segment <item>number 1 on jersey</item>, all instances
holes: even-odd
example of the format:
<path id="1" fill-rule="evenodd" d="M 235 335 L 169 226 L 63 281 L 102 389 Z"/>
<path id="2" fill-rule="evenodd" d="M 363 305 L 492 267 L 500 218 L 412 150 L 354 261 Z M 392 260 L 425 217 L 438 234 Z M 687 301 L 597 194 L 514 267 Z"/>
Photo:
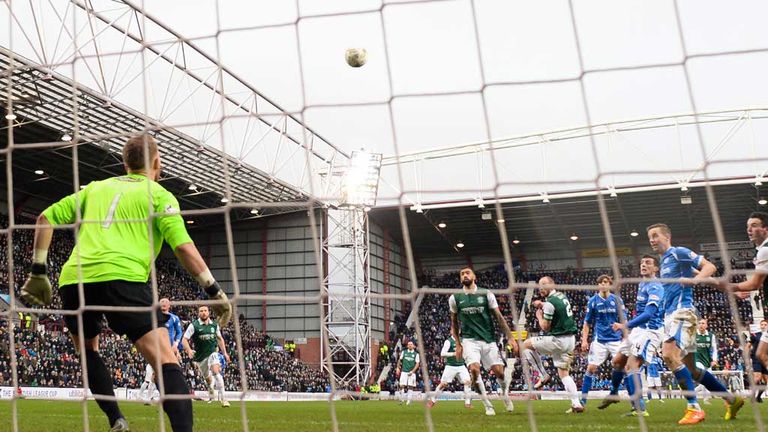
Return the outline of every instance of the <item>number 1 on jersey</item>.
<path id="1" fill-rule="evenodd" d="M 102 229 L 108 229 L 112 224 L 117 206 L 122 194 L 118 192 L 114 197 L 112 201 L 106 217 L 102 224 Z"/>

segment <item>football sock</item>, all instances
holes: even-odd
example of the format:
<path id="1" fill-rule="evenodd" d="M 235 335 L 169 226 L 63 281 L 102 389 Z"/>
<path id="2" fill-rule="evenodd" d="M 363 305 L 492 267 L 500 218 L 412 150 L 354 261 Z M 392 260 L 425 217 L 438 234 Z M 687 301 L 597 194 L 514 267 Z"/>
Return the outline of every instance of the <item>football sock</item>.
<path id="1" fill-rule="evenodd" d="M 582 393 L 581 397 L 582 401 L 586 401 L 588 393 L 592 387 L 593 377 L 593 375 L 589 373 L 586 373 L 583 379 L 581 393 Z"/>
<path id="2" fill-rule="evenodd" d="M 143 400 L 141 399 L 145 399 L 144 393 L 148 390 L 150 382 L 146 381 L 144 381 L 141 386 L 139 392 L 138 399 Z"/>
<path id="3" fill-rule="evenodd" d="M 219 374 L 214 375 L 214 380 L 215 386 L 218 390 L 219 394 L 219 400 L 222 401 L 225 399 L 225 386 L 224 382 L 223 377 L 220 372 Z"/>
<path id="4" fill-rule="evenodd" d="M 480 390 L 480 394 L 483 405 L 487 408 L 492 408 L 492 405 L 487 395 L 485 386 L 483 381 L 481 377 L 479 376 L 478 375 L 477 382 L 476 380 L 479 392 Z"/>
<path id="5" fill-rule="evenodd" d="M 625 377 L 625 371 L 618 369 L 613 369 L 611 377 L 611 384 L 610 395 L 617 395 L 620 386 Z"/>
<path id="6" fill-rule="evenodd" d="M 577 406 L 581 406 L 581 404 L 578 395 L 578 390 L 577 386 L 575 382 L 571 376 L 567 376 L 561 379 L 566 391 L 571 399 L 572 405 Z"/>
<path id="7" fill-rule="evenodd" d="M 438 386 L 432 398 L 433 401 L 437 401 L 439 397 L 442 393 L 444 389 L 442 386 L 438 385 Z M 465 388 L 466 390 L 466 385 Z"/>
<path id="8" fill-rule="evenodd" d="M 501 383 L 502 389 L 502 395 L 506 398 L 508 398 L 509 393 L 509 389 L 511 381 L 506 380 L 506 373 L 505 371 L 505 375 Z"/>
<path id="9" fill-rule="evenodd" d="M 728 392 L 727 388 L 718 380 L 717 380 L 713 374 L 703 369 L 699 371 L 699 381 L 706 389 L 717 394 L 728 402 L 733 404 L 735 397 L 732 393 Z"/>
<path id="10" fill-rule="evenodd" d="M 628 375 L 626 380 L 627 388 L 629 395 L 632 399 L 631 403 L 634 408 L 639 411 L 645 411 L 645 401 L 642 396 L 642 384 L 640 375 L 638 371 L 633 371 Z M 637 398 L 635 401 L 635 396 Z"/>
<path id="11" fill-rule="evenodd" d="M 690 372 L 685 365 L 681 365 L 674 371 L 674 375 L 676 378 L 682 390 L 686 391 L 691 390 L 684 395 L 687 400 L 689 405 L 693 406 L 696 410 L 701 408 L 698 404 L 697 399 L 694 389 L 693 379 Z"/>
<path id="12" fill-rule="evenodd" d="M 504 372 L 505 394 L 508 394 L 510 385 L 512 381 L 514 370 L 514 362 L 511 362 L 513 363 L 509 365 L 505 368 Z"/>
<path id="13" fill-rule="evenodd" d="M 112 384 L 113 380 L 111 375 L 98 352 L 90 350 L 85 350 L 86 365 L 89 388 L 93 395 L 100 395 L 113 397 L 115 396 Z M 123 417 L 116 401 L 112 400 L 108 400 L 96 399 L 97 404 L 107 416 L 111 427 L 118 419 Z"/>
<path id="14" fill-rule="evenodd" d="M 193 420 L 192 401 L 187 398 L 183 399 L 165 399 L 162 404 L 171 424 L 173 432 L 192 432 L 193 424 Z M 181 367 L 175 363 L 162 364 L 162 369 L 164 390 L 163 394 L 166 396 L 173 395 L 189 395 L 189 389 L 186 383 Z"/>

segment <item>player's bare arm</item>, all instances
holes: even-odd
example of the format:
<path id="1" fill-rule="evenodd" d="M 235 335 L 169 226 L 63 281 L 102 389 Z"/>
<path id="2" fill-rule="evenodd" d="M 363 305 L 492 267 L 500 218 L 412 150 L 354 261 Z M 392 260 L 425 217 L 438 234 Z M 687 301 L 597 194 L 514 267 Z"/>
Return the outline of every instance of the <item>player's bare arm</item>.
<path id="1" fill-rule="evenodd" d="M 763 285 L 766 278 L 768 274 L 764 273 L 759 273 L 757 272 L 752 274 L 748 280 L 739 283 L 721 282 L 718 286 L 718 288 L 723 291 L 749 292 L 759 290 Z"/>
<path id="2" fill-rule="evenodd" d="M 544 312 L 542 308 L 538 308 L 535 315 L 542 331 L 546 332 L 550 330 L 551 326 L 551 321 L 546 319 L 544 316 Z M 542 306 L 543 308 L 543 302 L 542 304 L 541 302 Z"/>
<path id="3" fill-rule="evenodd" d="M 30 273 L 21 290 L 21 298 L 26 302 L 38 305 L 49 305 L 52 299 L 52 289 L 47 273 L 47 257 L 53 234 L 53 227 L 42 213 L 37 218 L 34 237 L 33 256 L 32 265 Z"/>
<path id="4" fill-rule="evenodd" d="M 587 352 L 589 349 L 589 334 L 590 328 L 589 323 L 585 322 L 582 327 L 581 348 L 582 351 Z"/>
<path id="5" fill-rule="evenodd" d="M 184 350 L 188 357 L 190 358 L 194 357 L 195 351 L 192 349 L 188 338 L 184 337 L 183 339 L 182 337 L 182 344 L 184 348 Z"/>
<path id="6" fill-rule="evenodd" d="M 695 285 L 700 283 L 715 284 L 712 276 L 716 273 L 717 269 L 716 266 L 703 257 L 701 257 L 701 261 L 699 264 L 695 277 L 691 278 L 682 278 L 680 283 L 687 285 Z"/>
<path id="7" fill-rule="evenodd" d="M 230 361 L 230 357 L 227 351 L 225 342 L 222 336 L 220 334 L 217 338 L 218 346 L 220 351 L 224 356 L 228 364 Z"/>
<path id="8" fill-rule="evenodd" d="M 455 357 L 458 359 L 464 358 L 462 356 L 463 349 L 459 331 L 458 314 L 451 311 L 450 315 L 451 327 L 450 331 L 452 335 L 456 341 L 456 346 Z"/>

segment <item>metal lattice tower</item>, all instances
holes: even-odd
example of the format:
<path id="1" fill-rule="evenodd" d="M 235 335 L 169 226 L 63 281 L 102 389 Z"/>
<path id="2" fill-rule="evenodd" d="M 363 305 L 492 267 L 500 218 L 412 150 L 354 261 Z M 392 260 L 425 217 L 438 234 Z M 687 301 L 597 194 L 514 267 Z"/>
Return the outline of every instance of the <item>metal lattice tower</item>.
<path id="1" fill-rule="evenodd" d="M 371 353 L 370 326 L 371 328 L 370 305 L 369 230 L 367 213 L 361 208 L 349 208 L 345 209 L 331 208 L 327 210 L 327 234 L 323 240 L 322 248 L 327 260 L 326 274 L 324 279 L 323 288 L 326 295 L 323 306 L 326 312 L 321 331 L 328 339 L 328 347 L 323 346 L 321 352 L 323 368 L 343 387 L 353 384 L 364 385 L 370 375 Z"/>

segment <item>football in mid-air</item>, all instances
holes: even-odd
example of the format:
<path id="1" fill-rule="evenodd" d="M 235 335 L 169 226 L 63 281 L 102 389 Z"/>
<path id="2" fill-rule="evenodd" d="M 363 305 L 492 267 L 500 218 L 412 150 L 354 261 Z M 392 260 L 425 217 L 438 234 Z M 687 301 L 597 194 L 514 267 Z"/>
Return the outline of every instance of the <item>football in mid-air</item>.
<path id="1" fill-rule="evenodd" d="M 349 48 L 346 52 L 345 57 L 348 65 L 355 68 L 363 66 L 367 60 L 367 51 L 363 48 Z"/>

